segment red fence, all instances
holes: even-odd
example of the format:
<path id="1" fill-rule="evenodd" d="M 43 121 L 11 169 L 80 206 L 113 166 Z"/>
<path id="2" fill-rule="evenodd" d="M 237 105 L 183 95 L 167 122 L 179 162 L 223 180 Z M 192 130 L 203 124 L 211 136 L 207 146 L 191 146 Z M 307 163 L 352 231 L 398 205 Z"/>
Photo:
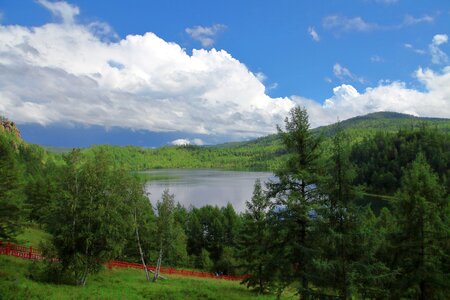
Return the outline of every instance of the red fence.
<path id="1" fill-rule="evenodd" d="M 36 260 L 40 260 L 44 259 L 41 253 L 36 249 L 31 246 L 29 247 L 17 245 L 9 242 L 4 242 L 0 241 L 0 255 L 6 255 L 18 257 L 25 259 Z M 165 268 L 161 267 L 159 271 L 163 274 L 172 274 L 176 275 L 192 277 L 211 278 L 215 279 L 236 280 L 241 280 L 247 277 L 245 276 L 238 276 L 224 275 L 216 276 L 212 273 L 204 272 L 193 271 L 171 268 Z M 144 269 L 142 264 L 118 261 L 110 261 L 105 264 L 110 269 L 114 267 L 119 268 L 123 268 Z M 154 266 L 147 266 L 148 270 L 155 271 L 156 267 Z"/>
<path id="2" fill-rule="evenodd" d="M 193 277 L 210 278 L 216 279 L 235 280 L 242 280 L 247 277 L 245 276 L 218 275 L 218 277 L 212 273 L 195 271 L 186 270 L 171 268 L 165 268 L 161 267 L 159 271 L 163 274 L 172 274 L 176 275 Z M 111 261 L 105 264 L 109 268 L 116 267 L 120 268 L 124 268 L 143 269 L 143 264 L 125 262 L 119 261 Z M 152 266 L 147 266 L 147 270 L 155 271 L 156 267 Z"/>
<path id="3" fill-rule="evenodd" d="M 9 241 L 5 243 L 5 242 L 0 241 L 0 254 L 18 257 L 26 259 L 35 260 L 42 260 L 43 258 L 42 254 L 31 246 L 29 247 L 17 245 L 9 242 Z"/>

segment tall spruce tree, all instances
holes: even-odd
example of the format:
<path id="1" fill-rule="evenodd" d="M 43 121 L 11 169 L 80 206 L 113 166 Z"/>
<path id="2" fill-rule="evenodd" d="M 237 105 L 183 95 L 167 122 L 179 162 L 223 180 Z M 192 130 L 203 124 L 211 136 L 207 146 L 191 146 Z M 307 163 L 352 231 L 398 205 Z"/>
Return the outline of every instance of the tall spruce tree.
<path id="1" fill-rule="evenodd" d="M 315 277 L 315 284 L 322 295 L 335 291 L 340 298 L 347 300 L 350 296 L 355 260 L 365 251 L 359 247 L 359 242 L 356 237 L 359 224 L 358 212 L 354 203 L 354 190 L 352 186 L 352 181 L 355 175 L 354 169 L 349 160 L 350 149 L 348 139 L 341 127 L 340 122 L 335 127 L 336 131 L 333 139 L 332 152 L 327 164 L 327 174 L 321 185 L 321 191 L 324 195 L 321 199 L 321 205 L 317 206 L 316 210 L 318 214 L 314 228 L 316 238 L 315 243 L 319 253 L 314 259 Z"/>
<path id="2" fill-rule="evenodd" d="M 243 216 L 243 224 L 240 236 L 239 250 L 239 256 L 243 262 L 242 267 L 244 273 L 251 275 L 241 282 L 249 287 L 254 288 L 261 294 L 266 291 L 272 275 L 272 271 L 269 267 L 270 257 L 270 253 L 268 250 L 268 246 L 270 238 L 267 216 L 270 203 L 269 199 L 264 195 L 259 178 L 255 183 L 252 199 L 246 202 L 246 210 Z"/>
<path id="3" fill-rule="evenodd" d="M 416 159 L 405 172 L 401 182 L 401 188 L 397 195 L 398 200 L 394 207 L 394 214 L 397 218 L 397 233 L 393 236 L 392 243 L 396 250 L 396 261 L 394 266 L 399 267 L 399 275 L 393 287 L 393 297 L 404 297 L 418 299 L 445 299 L 449 294 L 450 290 L 449 281 L 450 277 L 448 243 L 450 239 L 450 207 L 448 194 L 438 179 L 437 175 L 432 171 L 423 154 L 419 153 Z"/>
<path id="4" fill-rule="evenodd" d="M 283 248 L 282 257 L 276 259 L 287 264 L 279 267 L 283 269 L 282 277 L 284 281 L 296 280 L 300 282 L 299 291 L 302 299 L 308 299 L 310 295 L 311 262 L 313 255 L 311 229 L 311 222 L 314 217 L 314 212 L 313 208 L 318 196 L 316 186 L 320 178 L 320 147 L 321 139 L 311 133 L 307 110 L 296 106 L 290 111 L 289 115 L 285 120 L 285 131 L 278 127 L 279 134 L 288 153 L 288 159 L 286 163 L 276 174 L 278 181 L 269 184 L 269 195 L 275 199 L 275 205 L 273 209 L 278 212 L 273 220 L 281 224 L 275 227 L 283 229 L 276 233 L 276 240 L 279 248 Z"/>

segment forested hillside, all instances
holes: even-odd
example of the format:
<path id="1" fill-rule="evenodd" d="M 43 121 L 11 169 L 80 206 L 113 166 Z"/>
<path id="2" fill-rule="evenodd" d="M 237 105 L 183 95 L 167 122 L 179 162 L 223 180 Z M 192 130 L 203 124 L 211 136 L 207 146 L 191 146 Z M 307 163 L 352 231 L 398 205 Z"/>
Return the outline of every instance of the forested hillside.
<path id="1" fill-rule="evenodd" d="M 117 162 L 132 170 L 139 170 L 159 168 L 216 168 L 232 170 L 273 171 L 279 168 L 285 159 L 286 152 L 278 135 L 270 135 L 268 136 L 245 142 L 228 143 L 214 146 L 168 146 L 155 149 L 148 149 L 131 146 L 124 147 L 105 145 L 94 146 L 83 151 L 88 155 L 95 149 L 101 149 L 111 154 Z M 418 118 L 408 115 L 396 113 L 382 112 L 349 119 L 341 122 L 342 129 L 351 137 L 351 143 L 361 142 L 364 138 L 373 136 L 376 132 L 394 133 L 401 129 L 407 130 L 425 127 L 449 134 L 450 130 L 450 119 Z M 311 130 L 313 134 L 322 136 L 326 142 L 323 146 L 325 150 L 330 147 L 330 138 L 336 133 L 333 124 Z"/>

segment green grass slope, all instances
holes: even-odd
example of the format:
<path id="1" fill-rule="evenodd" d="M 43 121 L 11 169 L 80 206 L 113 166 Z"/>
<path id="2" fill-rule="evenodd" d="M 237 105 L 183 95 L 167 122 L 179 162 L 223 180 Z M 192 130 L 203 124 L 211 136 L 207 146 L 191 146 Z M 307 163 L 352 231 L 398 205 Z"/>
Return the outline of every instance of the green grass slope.
<path id="1" fill-rule="evenodd" d="M 273 295 L 259 296 L 247 289 L 238 282 L 212 279 L 193 278 L 174 276 L 167 276 L 169 280 L 161 280 L 156 283 L 148 283 L 143 272 L 139 270 L 127 269 L 104 269 L 99 274 L 89 277 L 87 285 L 83 287 L 64 285 L 58 285 L 39 282 L 30 279 L 29 268 L 33 262 L 17 258 L 0 255 L 0 299 L 4 300 L 11 299 L 156 299 L 160 300 L 167 299 L 276 299 Z M 281 299 L 295 299 L 295 294 L 284 294 Z"/>

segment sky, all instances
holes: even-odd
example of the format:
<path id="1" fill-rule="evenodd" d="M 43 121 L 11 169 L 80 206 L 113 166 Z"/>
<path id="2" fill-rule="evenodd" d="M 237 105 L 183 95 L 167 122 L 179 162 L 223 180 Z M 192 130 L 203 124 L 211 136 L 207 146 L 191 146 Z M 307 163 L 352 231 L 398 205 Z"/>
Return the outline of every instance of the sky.
<path id="1" fill-rule="evenodd" d="M 130 144 L 148 147 L 187 144 L 203 145 L 250 139 L 274 133 L 292 108 L 298 105 L 307 108 L 312 128 L 356 116 L 378 111 L 393 111 L 420 116 L 450 118 L 450 49 L 448 38 L 450 27 L 450 0 L 348 0 L 298 1 L 294 0 L 162 1 L 102 1 L 0 0 L 0 114 L 16 122 L 26 141 L 39 144 L 72 147 L 108 143 L 118 145 Z"/>

